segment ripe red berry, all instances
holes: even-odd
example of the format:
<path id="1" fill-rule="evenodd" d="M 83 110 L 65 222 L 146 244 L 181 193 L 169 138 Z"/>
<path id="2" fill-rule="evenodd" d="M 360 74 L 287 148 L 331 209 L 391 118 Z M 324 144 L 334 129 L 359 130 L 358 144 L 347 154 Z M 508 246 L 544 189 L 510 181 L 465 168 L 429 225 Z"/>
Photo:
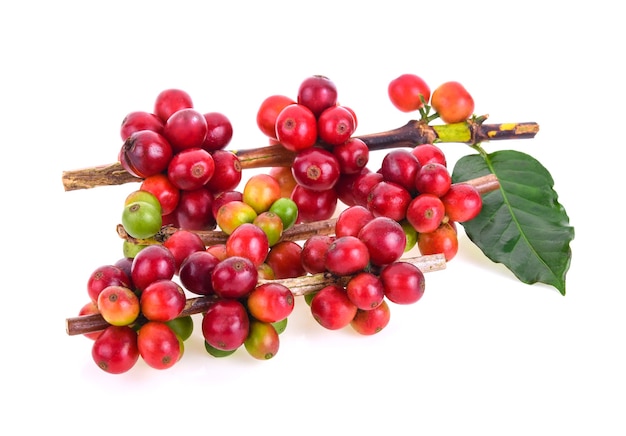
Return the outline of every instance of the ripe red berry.
<path id="1" fill-rule="evenodd" d="M 231 141 L 233 134 L 233 128 L 230 119 L 225 115 L 219 112 L 211 112 L 203 114 L 207 125 L 207 133 L 201 147 L 210 152 L 224 149 Z"/>
<path id="2" fill-rule="evenodd" d="M 122 166 L 126 171 L 135 176 L 141 178 L 145 178 L 163 172 L 167 167 L 173 155 L 173 151 L 172 147 L 165 137 L 158 133 L 150 130 L 141 130 L 130 135 L 125 141 L 122 146 L 118 157 Z"/>
<path id="3" fill-rule="evenodd" d="M 383 284 L 385 295 L 389 300 L 397 304 L 411 304 L 416 302 L 422 298 L 425 288 L 425 280 L 423 272 L 413 264 L 406 262 L 396 262 L 384 267 L 380 274 L 380 278 Z"/>
<path id="4" fill-rule="evenodd" d="M 179 89 L 166 89 L 159 93 L 154 104 L 154 113 L 165 123 L 171 115 L 179 110 L 186 108 L 193 108 L 193 103 L 191 97 L 187 92 Z"/>
<path id="5" fill-rule="evenodd" d="M 192 108 L 185 108 L 174 113 L 169 117 L 164 126 L 163 134 L 173 148 L 175 152 L 192 148 L 199 148 L 203 146 L 207 133 L 208 128 L 206 120 L 203 114 Z"/>
<path id="6" fill-rule="evenodd" d="M 324 149 L 316 147 L 311 147 L 297 153 L 292 164 L 292 171 L 294 178 L 298 184 L 308 189 L 316 191 L 325 191 L 333 188 L 339 179 L 340 173 L 339 163 L 334 154 Z"/>
<path id="7" fill-rule="evenodd" d="M 442 222 L 445 216 L 445 208 L 443 203 L 438 196 L 431 194 L 420 194 L 411 201 L 407 209 L 406 219 L 418 233 L 427 233 L 436 230 Z"/>
<path id="8" fill-rule="evenodd" d="M 292 104 L 284 108 L 278 115 L 276 121 L 276 136 L 279 142 L 287 149 L 291 151 L 298 151 L 303 150 L 312 146 L 316 143 L 317 137 L 317 120 L 312 111 L 302 104 Z"/>
<path id="9" fill-rule="evenodd" d="M 310 305 L 310 310 L 314 319 L 323 327 L 332 330 L 337 330 L 346 326 L 350 323 L 356 314 L 358 308 L 351 302 L 343 288 L 337 284 L 333 284 L 323 288 L 313 296 Z"/>
<path id="10" fill-rule="evenodd" d="M 428 103 L 430 99 L 430 88 L 424 80 L 418 76 L 413 74 L 403 74 L 391 81 L 388 87 L 388 95 L 393 105 L 402 112 L 409 112 L 417 110 L 424 106 L 424 102 Z"/>
<path id="11" fill-rule="evenodd" d="M 325 266 L 328 271 L 338 276 L 346 276 L 351 275 L 363 270 L 369 265 L 370 259 L 370 254 L 367 246 L 363 241 L 356 237 L 352 236 L 344 236 L 335 239 L 328 248 L 325 261 Z"/>
<path id="12" fill-rule="evenodd" d="M 356 127 L 352 112 L 341 106 L 337 105 L 328 108 L 321 113 L 318 118 L 318 135 L 322 141 L 334 146 L 346 142 L 354 132 Z"/>
<path id="13" fill-rule="evenodd" d="M 335 84 L 329 78 L 322 75 L 313 75 L 302 81 L 297 92 L 297 102 L 305 106 L 310 109 L 317 119 L 323 111 L 337 104 L 337 89 Z"/>
<path id="14" fill-rule="evenodd" d="M 457 183 L 452 185 L 448 191 L 441 199 L 445 207 L 446 214 L 451 221 L 462 223 L 471 220 L 479 214 L 482 208 L 482 196 L 474 186 L 463 183 Z"/>
<path id="15" fill-rule="evenodd" d="M 396 261 L 401 257 L 405 250 L 407 244 L 405 231 L 400 224 L 396 220 L 386 217 L 379 216 L 373 219 L 364 225 L 356 236 L 367 246 L 371 263 L 378 266 L 386 265 Z"/>

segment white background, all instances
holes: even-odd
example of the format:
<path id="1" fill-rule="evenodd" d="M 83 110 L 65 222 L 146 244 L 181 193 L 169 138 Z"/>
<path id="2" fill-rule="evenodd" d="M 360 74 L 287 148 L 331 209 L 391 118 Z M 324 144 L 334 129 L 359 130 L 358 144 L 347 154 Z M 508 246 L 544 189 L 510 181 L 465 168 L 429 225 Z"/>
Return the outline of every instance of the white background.
<path id="1" fill-rule="evenodd" d="M 318 2 L 274 2 L 4 2 L 0 8 L 0 118 L 2 150 L 2 271 L 0 384 L 4 400 L 0 420 L 14 434 L 31 434 L 37 427 L 66 434 L 225 434 L 368 434 L 483 435 L 626 434 L 625 306 L 621 188 L 624 110 L 623 26 L 614 1 L 572 2 L 552 7 L 549 2 Z M 86 279 L 93 269 L 121 258 L 121 241 L 115 233 L 124 198 L 136 185 L 63 192 L 62 171 L 115 162 L 121 142 L 117 131 L 125 114 L 135 110 L 151 110 L 157 93 L 173 86 L 188 91 L 201 111 L 221 111 L 231 119 L 235 132 L 229 149 L 255 148 L 267 143 L 254 122 L 260 101 L 271 94 L 294 95 L 301 80 L 312 74 L 325 74 L 337 84 L 340 102 L 355 109 L 359 120 L 358 135 L 399 127 L 414 116 L 394 110 L 386 95 L 387 82 L 405 72 L 418 74 L 434 87 L 447 80 L 459 80 L 474 96 L 477 114 L 490 114 L 489 123 L 535 121 L 542 127 L 535 139 L 484 144 L 488 152 L 509 148 L 529 153 L 545 165 L 554 177 L 556 189 L 576 231 L 565 297 L 549 286 L 520 284 L 506 268 L 492 263 L 462 235 L 459 255 L 442 271 L 428 274 L 425 298 L 413 306 L 393 306 L 390 325 L 375 337 L 360 337 L 348 330 L 332 332 L 317 326 L 300 299 L 274 360 L 257 362 L 242 352 L 221 361 L 205 354 L 198 328 L 187 344 L 183 359 L 172 369 L 157 372 L 141 363 L 124 375 L 112 376 L 101 371 L 91 360 L 89 339 L 66 335 L 65 323 L 86 301 Z M 472 151 L 460 143 L 443 145 L 450 164 Z"/>

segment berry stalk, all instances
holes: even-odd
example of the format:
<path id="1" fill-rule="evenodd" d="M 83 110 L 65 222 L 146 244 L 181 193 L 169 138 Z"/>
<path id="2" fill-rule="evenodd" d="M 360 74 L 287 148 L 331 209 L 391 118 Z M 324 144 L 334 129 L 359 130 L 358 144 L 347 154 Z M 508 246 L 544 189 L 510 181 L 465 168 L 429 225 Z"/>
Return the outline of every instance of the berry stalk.
<path id="1" fill-rule="evenodd" d="M 357 136 L 367 144 L 371 151 L 401 147 L 414 147 L 422 144 L 433 143 L 465 143 L 471 145 L 493 140 L 522 139 L 531 139 L 539 132 L 539 124 L 532 122 L 493 124 L 483 124 L 485 117 L 480 117 L 474 120 L 459 123 L 438 125 L 429 125 L 422 121 L 411 121 L 399 128 L 383 132 Z M 110 164 L 74 170 L 63 171 L 62 180 L 65 191 L 94 188 L 99 186 L 116 185 L 142 181 L 123 169 L 120 162 Z M 245 150 L 232 151 L 239 157 L 242 169 L 262 168 L 267 167 L 288 166 L 292 164 L 295 154 L 278 144 L 269 146 Z"/>
<path id="2" fill-rule="evenodd" d="M 347 281 L 350 277 L 338 277 L 325 273 L 320 273 L 296 278 L 273 280 L 260 280 L 259 284 L 270 282 L 280 283 L 289 288 L 295 296 L 303 296 L 318 291 L 328 285 Z M 66 333 L 71 336 L 100 331 L 104 329 L 109 325 L 100 314 L 93 314 L 66 318 Z M 423 272 L 432 272 L 445 269 L 446 263 L 444 256 L 441 254 L 421 256 L 402 259 L 403 262 L 411 263 L 416 266 Z M 187 316 L 204 312 L 206 312 L 216 298 L 212 296 L 202 296 L 202 297 L 187 298 L 185 307 L 179 317 Z"/>

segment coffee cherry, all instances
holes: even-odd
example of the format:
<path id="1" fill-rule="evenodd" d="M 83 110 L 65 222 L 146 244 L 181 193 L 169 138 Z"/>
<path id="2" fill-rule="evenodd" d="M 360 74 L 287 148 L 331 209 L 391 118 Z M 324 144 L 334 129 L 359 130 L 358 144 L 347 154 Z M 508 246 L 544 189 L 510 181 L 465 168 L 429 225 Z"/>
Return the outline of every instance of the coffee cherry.
<path id="1" fill-rule="evenodd" d="M 338 237 L 350 235 L 351 236 L 357 236 L 365 224 L 366 224 L 375 218 L 372 212 L 364 206 L 356 205 L 347 208 L 340 212 L 335 223 L 335 235 Z"/>
<path id="2" fill-rule="evenodd" d="M 424 103 L 428 103 L 430 99 L 430 89 L 426 82 L 419 76 L 412 74 L 403 74 L 389 82 L 388 88 L 388 95 L 393 105 L 402 112 L 409 112 L 417 110 L 423 107 Z"/>
<path id="3" fill-rule="evenodd" d="M 316 147 L 311 147 L 307 149 L 299 152 L 295 157 L 292 166 L 292 170 L 294 178 L 299 185 L 311 190 L 318 191 L 326 191 L 332 189 L 339 179 L 340 173 L 340 169 L 339 164 L 335 156 L 329 151 Z"/>
<path id="4" fill-rule="evenodd" d="M 168 166 L 167 173 L 169 179 L 178 189 L 191 191 L 203 187 L 212 177 L 215 171 L 215 163 L 211 154 L 205 150 L 200 148 L 192 148 L 182 150 L 173 156 Z"/>
<path id="5" fill-rule="evenodd" d="M 102 290 L 98 297 L 97 304 L 98 310 L 102 316 L 109 324 L 119 326 L 130 325 L 136 320 L 140 312 L 140 305 L 139 300 L 133 291 L 127 287 L 126 286 L 109 286 Z"/>
<path id="6" fill-rule="evenodd" d="M 380 305 L 370 310 L 365 310 L 359 309 L 350 324 L 353 329 L 358 333 L 362 335 L 372 335 L 378 333 L 387 326 L 390 320 L 390 311 L 389 306 L 384 299 Z"/>
<path id="7" fill-rule="evenodd" d="M 115 326 L 111 325 L 104 329 L 94 342 L 91 349 L 92 358 L 98 367 L 104 371 L 111 374 L 120 374 L 129 371 L 138 361 L 140 356 L 137 343 L 137 333 L 130 326 Z"/>
<path id="8" fill-rule="evenodd" d="M 166 369 L 171 367 L 180 360 L 183 353 L 183 342 L 166 323 L 157 321 L 149 321 L 140 327 L 137 334 L 137 345 L 140 355 L 147 365 L 155 369 Z"/>
<path id="9" fill-rule="evenodd" d="M 129 288 L 131 287 L 132 281 L 125 271 L 114 265 L 102 265 L 92 271 L 87 280 L 87 294 L 93 303 L 97 303 L 99 295 L 103 289 L 109 286 L 121 286 Z"/>
<path id="10" fill-rule="evenodd" d="M 276 121 L 276 137 L 281 144 L 287 149 L 291 151 L 298 151 L 303 150 L 312 146 L 316 143 L 317 137 L 317 120 L 312 111 L 302 104 L 292 104 L 284 108 L 278 115 Z"/>
<path id="11" fill-rule="evenodd" d="M 221 260 L 212 253 L 206 250 L 204 251 L 198 251 L 191 254 L 182 262 L 179 272 L 179 278 L 185 289 L 195 294 L 204 295 L 209 295 L 214 293 L 212 283 L 211 276 L 216 266 Z"/>
<path id="12" fill-rule="evenodd" d="M 140 190 L 147 191 L 153 194 L 157 199 L 161 207 L 161 214 L 166 215 L 171 214 L 177 207 L 180 197 L 180 190 L 170 180 L 167 175 L 163 173 L 159 173 L 148 177 L 143 180 L 140 186 Z"/>
<path id="13" fill-rule="evenodd" d="M 351 111 L 341 106 L 337 105 L 325 109 L 318 117 L 317 129 L 319 138 L 326 143 L 335 146 L 341 144 L 347 141 L 355 131 L 355 121 Z"/>
<path id="14" fill-rule="evenodd" d="M 221 299 L 212 304 L 202 318 L 202 333 L 204 338 L 207 343 L 216 349 L 226 351 L 235 350 L 243 344 L 249 332 L 250 321 L 247 311 L 242 303 L 237 300 L 231 299 Z"/>
<path id="15" fill-rule="evenodd" d="M 428 233 L 437 229 L 442 222 L 446 214 L 444 204 L 438 196 L 431 194 L 420 194 L 411 201 L 407 209 L 406 218 L 409 223 L 413 226 L 418 233 Z"/>
<path id="16" fill-rule="evenodd" d="M 358 308 L 351 302 L 343 288 L 335 283 L 324 287 L 313 296 L 310 305 L 310 310 L 313 317 L 322 327 L 331 330 L 337 330 L 349 325 L 356 314 Z"/>
<path id="17" fill-rule="evenodd" d="M 304 223 L 325 220 L 332 217 L 336 210 L 338 198 L 335 190 L 331 189 L 320 191 L 312 190 L 298 184 L 294 189 L 291 199 L 297 204 L 298 214 L 298 222 Z"/>
<path id="18" fill-rule="evenodd" d="M 183 90 L 177 89 L 166 89 L 158 94 L 154 106 L 154 112 L 164 123 L 168 120 L 172 114 L 182 109 L 189 108 L 193 108 L 193 103 L 189 94 Z"/>
<path id="19" fill-rule="evenodd" d="M 118 156 L 120 163 L 124 169 L 132 175 L 141 178 L 145 178 L 162 172 L 167 168 L 174 153 L 172 147 L 165 137 L 158 133 L 150 130 L 142 130 L 131 134 L 124 142 Z"/>
<path id="20" fill-rule="evenodd" d="M 314 114 L 315 118 L 319 117 L 323 111 L 337 104 L 337 89 L 335 84 L 327 77 L 320 75 L 313 75 L 303 80 L 300 85 L 297 94 L 297 103 L 306 107 Z"/>
<path id="21" fill-rule="evenodd" d="M 263 134 L 270 138 L 277 139 L 276 132 L 276 120 L 279 113 L 286 107 L 297 102 L 288 96 L 280 95 L 273 95 L 266 98 L 261 104 L 257 112 L 256 121 L 259 128 Z"/>
<path id="22" fill-rule="evenodd" d="M 167 248 L 175 259 L 176 269 L 177 273 L 183 261 L 192 253 L 205 250 L 205 245 L 198 233 L 188 230 L 180 229 L 168 237 L 162 244 L 166 248 Z"/>
<path id="23" fill-rule="evenodd" d="M 92 315 L 100 313 L 97 306 L 94 302 L 90 301 L 82 306 L 78 312 L 78 316 L 85 316 Z M 84 333 L 83 336 L 89 339 L 94 340 L 101 334 L 101 331 L 92 332 Z"/>
<path id="24" fill-rule="evenodd" d="M 274 202 L 270 207 L 269 212 L 273 213 L 279 216 L 283 223 L 283 230 L 286 230 L 292 227 L 298 219 L 298 207 L 296 203 L 290 198 L 285 197 L 281 197 Z"/>
<path id="25" fill-rule="evenodd" d="M 179 204 L 174 212 L 177 225 L 181 229 L 202 231 L 203 230 L 213 230 L 216 225 L 216 221 L 212 213 L 212 205 L 214 196 L 205 186 L 194 190 L 181 190 Z"/>
<path id="26" fill-rule="evenodd" d="M 428 194 L 432 194 L 438 197 L 441 197 L 447 193 L 451 185 L 451 176 L 446 166 L 439 163 L 432 162 L 422 165 L 415 178 L 415 188 L 419 193 Z"/>
<path id="27" fill-rule="evenodd" d="M 332 151 L 336 158 L 339 164 L 341 174 L 358 174 L 364 169 L 369 161 L 369 149 L 363 140 L 356 138 L 350 138 L 344 142 L 333 147 Z"/>
<path id="28" fill-rule="evenodd" d="M 150 321 L 160 321 L 164 322 L 172 320 L 179 316 L 184 308 L 186 303 L 186 296 L 181 286 L 171 280 L 164 279 L 153 282 L 146 287 L 142 292 L 140 298 L 141 313 Z"/>
<path id="29" fill-rule="evenodd" d="M 141 201 L 136 201 L 125 206 L 122 213 L 121 221 L 126 233 L 132 237 L 138 239 L 148 239 L 153 237 L 156 233 L 160 231 L 162 224 L 162 217 L 160 209 L 157 209 L 153 204 Z"/>
<path id="30" fill-rule="evenodd" d="M 267 211 L 274 202 L 281 197 L 281 189 L 279 183 L 275 178 L 267 174 L 255 174 L 250 177 L 245 184 L 243 190 L 243 201 L 254 209 L 257 214 Z"/>
<path id="31" fill-rule="evenodd" d="M 123 120 L 120 129 L 120 135 L 122 140 L 124 141 L 132 134 L 138 131 L 145 130 L 150 130 L 160 134 L 162 134 L 164 125 L 163 121 L 157 116 L 155 114 L 143 111 L 135 111 L 126 115 Z"/>
<path id="32" fill-rule="evenodd" d="M 297 242 L 291 241 L 281 241 L 271 247 L 265 261 L 270 267 L 274 273 L 276 279 L 282 279 L 299 277 L 305 275 L 306 272 L 301 263 L 301 256 L 302 248 Z"/>
<path id="33" fill-rule="evenodd" d="M 458 183 L 452 185 L 448 191 L 441 199 L 445 208 L 446 214 L 451 221 L 462 223 L 471 220 L 479 214 L 482 208 L 482 197 L 476 188 L 471 185 L 463 183 Z"/>
<path id="34" fill-rule="evenodd" d="M 248 310 L 251 316 L 260 321 L 270 323 L 277 322 L 287 318 L 293 311 L 295 303 L 294 296 L 290 289 L 279 283 L 265 283 L 256 287 L 248 296 L 246 301 Z"/>
<path id="35" fill-rule="evenodd" d="M 231 141 L 233 134 L 233 127 L 229 118 L 225 115 L 219 112 L 210 112 L 203 114 L 207 125 L 207 133 L 201 147 L 207 151 L 212 152 L 224 149 Z"/>
<path id="36" fill-rule="evenodd" d="M 326 255 L 325 264 L 326 270 L 338 276 L 345 276 L 354 274 L 364 269 L 369 265 L 370 255 L 367 245 L 359 238 L 352 236 L 344 236 L 335 239 L 328 249 Z"/>
<path id="37" fill-rule="evenodd" d="M 396 220 L 386 217 L 376 217 L 364 225 L 359 232 L 357 236 L 360 241 L 362 241 L 367 248 L 369 255 L 369 259 L 372 264 L 378 266 L 386 265 L 394 262 L 400 258 L 404 252 L 406 245 L 406 235 L 400 224 Z"/>
<path id="38" fill-rule="evenodd" d="M 230 201 L 219 208 L 216 218 L 217 224 L 221 230 L 230 235 L 237 227 L 244 223 L 252 223 L 257 216 L 258 215 L 251 205 L 249 205 L 243 201 Z"/>
<path id="39" fill-rule="evenodd" d="M 216 194 L 226 191 L 235 190 L 241 181 L 242 177 L 242 171 L 241 164 L 238 157 L 233 152 L 226 150 L 216 150 L 211 153 L 214 163 L 214 169 L 213 176 L 206 182 L 205 186 L 212 192 Z"/>
<path id="40" fill-rule="evenodd" d="M 248 259 L 256 267 L 260 266 L 266 259 L 270 245 L 268 237 L 264 230 L 252 223 L 244 223 L 239 226 L 231 233 L 226 242 L 226 252 L 229 257 L 243 257 Z"/>
<path id="41" fill-rule="evenodd" d="M 411 194 L 403 187 L 392 182 L 382 181 L 372 187 L 368 195 L 367 202 L 367 208 L 376 216 L 382 216 L 390 218 L 396 221 L 400 221 L 404 219 L 406 215 L 406 211 L 412 198 Z"/>
<path id="42" fill-rule="evenodd" d="M 169 117 L 165 123 L 163 131 L 163 135 L 169 142 L 175 153 L 188 149 L 195 148 L 202 148 L 207 134 L 207 123 L 203 114 L 192 108 L 185 108 L 175 112 Z"/>
<path id="43" fill-rule="evenodd" d="M 322 273 L 326 271 L 325 260 L 328 249 L 334 240 L 333 236 L 316 234 L 307 239 L 302 246 L 301 255 L 301 264 L 305 271 L 312 274 Z"/>
<path id="44" fill-rule="evenodd" d="M 279 349 L 280 342 L 278 333 L 272 325 L 271 323 L 257 320 L 252 320 L 250 323 L 249 332 L 244 342 L 244 346 L 249 355 L 258 360 L 269 360 L 275 356 Z"/>
<path id="45" fill-rule="evenodd" d="M 440 148 L 433 144 L 421 144 L 412 149 L 412 153 L 418 160 L 422 166 L 423 166 L 429 163 L 438 163 L 444 166 L 448 166 L 444 152 Z"/>
<path id="46" fill-rule="evenodd" d="M 370 310 L 379 306 L 384 300 L 385 295 L 383 285 L 380 279 L 375 274 L 368 272 L 360 272 L 351 278 L 346 285 L 346 293 L 351 302 L 361 310 Z"/>
<path id="47" fill-rule="evenodd" d="M 410 151 L 403 149 L 397 149 L 386 154 L 382 161 L 380 171 L 383 177 L 384 181 L 394 183 L 406 189 L 409 193 L 413 194 L 415 190 L 415 178 L 421 166 L 418 160 Z"/>
<path id="48" fill-rule="evenodd" d="M 446 261 L 450 261 L 457 254 L 458 248 L 458 240 L 457 233 L 451 222 L 444 222 L 435 230 L 428 233 L 418 233 L 417 245 L 420 252 L 423 255 L 443 254 Z"/>
<path id="49" fill-rule="evenodd" d="M 150 245 L 142 249 L 134 258 L 131 269 L 131 275 L 134 285 L 140 292 L 150 284 L 161 279 L 171 280 L 176 272 L 176 262 L 174 257 L 168 249 L 161 245 L 160 244 Z"/>
<path id="50" fill-rule="evenodd" d="M 380 277 L 384 290 L 386 298 L 397 304 L 412 304 L 420 300 L 424 293 L 425 287 L 425 282 L 424 275 L 421 270 L 414 265 L 406 262 L 395 262 L 386 266 L 381 270 Z"/>
<path id="51" fill-rule="evenodd" d="M 273 246 L 281 239 L 284 225 L 280 216 L 270 211 L 266 211 L 258 215 L 255 219 L 252 224 L 261 229 L 266 235 L 269 247 Z"/>
<path id="52" fill-rule="evenodd" d="M 220 297 L 226 299 L 238 299 L 246 297 L 252 291 L 256 285 L 258 280 L 258 272 L 253 262 L 249 258 L 238 256 L 230 256 L 218 263 L 213 270 L 211 276 L 212 286 L 215 293 Z"/>

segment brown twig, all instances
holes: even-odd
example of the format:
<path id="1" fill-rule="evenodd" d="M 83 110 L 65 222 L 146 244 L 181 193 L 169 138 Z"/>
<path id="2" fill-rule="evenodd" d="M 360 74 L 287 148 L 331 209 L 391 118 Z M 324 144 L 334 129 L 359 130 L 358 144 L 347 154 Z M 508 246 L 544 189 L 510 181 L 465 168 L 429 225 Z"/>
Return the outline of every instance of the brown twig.
<path id="1" fill-rule="evenodd" d="M 258 284 L 270 282 L 274 282 L 282 284 L 290 289 L 295 296 L 303 296 L 317 291 L 330 284 L 337 283 L 345 283 L 350 277 L 337 277 L 322 273 L 293 278 L 276 280 L 260 280 Z M 67 318 L 66 321 L 66 333 L 71 336 L 100 331 L 111 325 L 104 320 L 100 314 L 93 314 Z M 416 266 L 424 273 L 445 269 L 446 265 L 445 257 L 441 254 L 421 256 L 402 259 L 402 261 L 410 263 Z M 188 298 L 185 307 L 179 317 L 189 316 L 194 314 L 206 312 L 212 303 L 215 301 L 216 297 L 212 296 L 203 296 L 199 297 Z"/>
<path id="2" fill-rule="evenodd" d="M 428 143 L 458 143 L 475 144 L 492 140 L 523 139 L 533 138 L 539 131 L 539 125 L 533 122 L 494 124 L 485 124 L 471 120 L 463 123 L 436 125 L 431 126 L 421 121 L 411 121 L 399 128 L 379 133 L 357 136 L 367 144 L 370 150 L 379 150 L 400 147 L 412 147 Z M 64 171 L 62 175 L 62 180 L 65 191 L 94 188 L 99 186 L 114 185 L 119 185 L 132 182 L 141 182 L 142 179 L 133 176 L 124 170 L 120 163 L 116 162 L 111 164 L 74 170 Z M 295 154 L 280 145 L 273 145 L 264 147 L 245 150 L 233 150 L 240 160 L 241 168 L 246 169 L 285 166 L 291 165 Z"/>

